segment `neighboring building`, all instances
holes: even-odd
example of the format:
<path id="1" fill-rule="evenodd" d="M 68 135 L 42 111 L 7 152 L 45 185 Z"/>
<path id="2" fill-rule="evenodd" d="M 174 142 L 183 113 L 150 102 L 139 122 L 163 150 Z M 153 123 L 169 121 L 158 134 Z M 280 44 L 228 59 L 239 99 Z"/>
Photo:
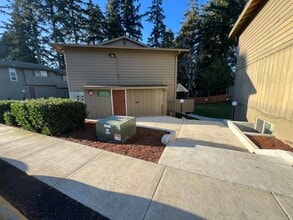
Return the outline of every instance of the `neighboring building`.
<path id="1" fill-rule="evenodd" d="M 151 48 L 141 43 L 126 37 L 121 37 L 99 45 L 83 45 L 51 44 L 54 48 L 65 55 L 66 66 L 68 79 L 70 98 L 85 101 L 90 118 L 103 118 L 112 115 L 123 115 L 140 116 L 173 115 L 176 101 L 177 59 L 179 54 L 189 50 L 183 49 L 171 49 Z"/>
<path id="2" fill-rule="evenodd" d="M 63 70 L 58 70 L 52 69 L 42 65 L 31 63 L 10 61 L 6 61 L 0 60 L 0 99 L 16 99 L 48 97 L 58 97 L 67 98 L 69 97 L 67 81 L 66 76 L 66 72 Z"/>
<path id="3" fill-rule="evenodd" d="M 235 37 L 239 37 L 239 54 L 236 75 L 234 90 L 234 98 L 238 103 L 236 110 L 236 119 L 241 120 L 247 120 L 250 122 L 256 122 L 259 130 L 263 130 L 266 133 L 272 133 L 279 138 L 293 142 L 293 12 L 293 7 L 292 0 L 250 0 L 247 4 L 230 33 L 230 38 Z"/>

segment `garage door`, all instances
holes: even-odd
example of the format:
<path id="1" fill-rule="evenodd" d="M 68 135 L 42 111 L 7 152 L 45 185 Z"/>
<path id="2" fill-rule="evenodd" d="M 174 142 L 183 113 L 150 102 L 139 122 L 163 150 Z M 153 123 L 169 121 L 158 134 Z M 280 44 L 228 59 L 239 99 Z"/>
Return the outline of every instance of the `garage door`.
<path id="1" fill-rule="evenodd" d="M 156 116 L 165 115 L 166 102 L 165 95 L 166 91 L 163 89 L 130 89 L 132 90 L 127 90 L 127 115 L 132 116 Z"/>

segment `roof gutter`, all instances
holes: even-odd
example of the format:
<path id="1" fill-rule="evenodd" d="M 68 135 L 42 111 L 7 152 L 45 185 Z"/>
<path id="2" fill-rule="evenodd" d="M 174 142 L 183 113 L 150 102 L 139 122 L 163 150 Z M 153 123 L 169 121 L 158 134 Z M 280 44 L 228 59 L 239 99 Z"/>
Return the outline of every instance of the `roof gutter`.
<path id="1" fill-rule="evenodd" d="M 249 0 L 238 18 L 228 36 L 231 40 L 234 37 L 239 37 L 245 29 L 249 24 L 255 17 L 268 1 L 269 0 Z"/>

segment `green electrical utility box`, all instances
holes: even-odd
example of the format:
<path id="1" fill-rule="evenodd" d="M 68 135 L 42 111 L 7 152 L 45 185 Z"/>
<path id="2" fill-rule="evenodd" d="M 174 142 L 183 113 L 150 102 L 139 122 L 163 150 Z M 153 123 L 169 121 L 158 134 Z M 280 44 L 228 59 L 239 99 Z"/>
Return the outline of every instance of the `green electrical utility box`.
<path id="1" fill-rule="evenodd" d="M 127 141 L 129 139 L 136 134 L 136 121 L 135 117 L 123 116 L 117 116 L 113 115 L 104 119 L 101 119 L 96 122 L 96 134 L 98 139 L 101 140 L 109 142 L 123 143 Z"/>

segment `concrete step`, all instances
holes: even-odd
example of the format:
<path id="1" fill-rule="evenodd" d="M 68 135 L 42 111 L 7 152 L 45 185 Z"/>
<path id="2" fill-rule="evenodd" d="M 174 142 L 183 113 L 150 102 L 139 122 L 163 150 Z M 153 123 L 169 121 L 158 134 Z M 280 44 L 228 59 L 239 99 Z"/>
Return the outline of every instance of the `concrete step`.
<path id="1" fill-rule="evenodd" d="M 252 187 L 293 197 L 293 169 L 283 160 L 273 157 L 253 154 L 242 152 L 197 145 L 194 147 L 188 147 L 184 146 L 180 143 L 172 142 L 174 143 L 168 145 L 163 153 L 159 162 L 161 164 L 176 168 L 190 172 L 207 176 L 214 178 Z"/>

